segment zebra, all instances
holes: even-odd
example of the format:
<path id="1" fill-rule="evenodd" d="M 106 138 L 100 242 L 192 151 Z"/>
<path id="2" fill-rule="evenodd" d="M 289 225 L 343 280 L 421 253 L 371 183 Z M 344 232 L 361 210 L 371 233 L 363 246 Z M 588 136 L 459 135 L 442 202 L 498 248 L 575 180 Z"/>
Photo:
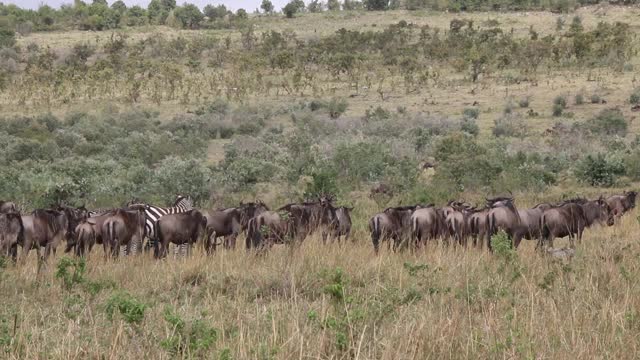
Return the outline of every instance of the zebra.
<path id="1" fill-rule="evenodd" d="M 138 208 L 143 207 L 145 214 L 145 234 L 148 240 L 145 248 L 146 252 L 155 247 L 157 240 L 157 223 L 160 218 L 165 215 L 181 213 L 191 210 L 193 207 L 192 198 L 179 195 L 174 203 L 173 207 L 160 207 L 147 204 L 128 204 L 128 208 Z M 179 249 L 181 253 L 186 254 L 188 244 L 182 244 Z M 137 250 L 137 243 L 133 244 L 131 252 L 135 254 Z"/>

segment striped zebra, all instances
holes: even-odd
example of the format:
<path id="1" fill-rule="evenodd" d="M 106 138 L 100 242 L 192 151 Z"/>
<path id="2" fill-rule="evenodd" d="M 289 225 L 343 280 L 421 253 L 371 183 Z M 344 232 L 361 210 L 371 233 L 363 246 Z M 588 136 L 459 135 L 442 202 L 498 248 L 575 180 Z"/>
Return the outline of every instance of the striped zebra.
<path id="1" fill-rule="evenodd" d="M 145 248 L 147 251 L 155 247 L 157 239 L 157 225 L 158 221 L 162 216 L 167 215 L 181 213 L 191 210 L 194 206 L 190 197 L 178 196 L 172 207 L 160 207 L 147 204 L 129 204 L 128 208 L 144 207 L 145 217 L 145 234 L 148 240 Z M 180 252 L 186 254 L 187 252 L 187 244 L 180 245 Z M 132 246 L 132 253 L 136 253 L 138 243 Z"/>

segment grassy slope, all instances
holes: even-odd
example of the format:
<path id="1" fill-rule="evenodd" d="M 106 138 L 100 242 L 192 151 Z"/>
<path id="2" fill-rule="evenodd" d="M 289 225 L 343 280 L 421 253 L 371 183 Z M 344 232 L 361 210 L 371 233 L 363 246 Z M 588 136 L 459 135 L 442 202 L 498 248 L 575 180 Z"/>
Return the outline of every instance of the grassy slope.
<path id="1" fill-rule="evenodd" d="M 159 344 L 176 332 L 163 315 L 169 305 L 188 323 L 200 318 L 220 331 L 211 350 L 201 354 L 193 347 L 185 356 L 214 358 L 229 351 L 233 358 L 417 358 L 637 358 L 640 326 L 640 290 L 637 284 L 640 249 L 634 239 L 639 229 L 635 211 L 614 228 L 590 230 L 569 267 L 534 255 L 532 243 L 523 243 L 515 264 L 503 265 L 503 261 L 476 250 L 458 251 L 433 246 L 418 255 L 384 253 L 375 259 L 366 233 L 366 218 L 378 209 L 370 200 L 357 202 L 355 244 L 323 247 L 317 238 L 310 239 L 292 256 L 282 247 L 262 259 L 246 255 L 241 248 L 206 258 L 199 252 L 186 262 L 173 260 L 155 262 L 149 256 L 104 263 L 99 249 L 88 261 L 86 278 L 92 281 L 114 281 L 117 289 L 105 288 L 93 297 L 82 284 L 69 293 L 54 277 L 55 259 L 45 272 L 37 276 L 34 254 L 26 265 L 0 270 L 0 343 L 4 358 L 172 358 Z M 541 74 L 537 86 L 529 84 L 501 85 L 486 77 L 473 95 L 474 85 L 460 81 L 460 74 L 442 74 L 448 86 L 424 89 L 421 94 L 392 93 L 382 105 L 390 109 L 406 105 L 411 110 L 454 115 L 476 100 L 481 106 L 480 125 L 486 135 L 510 95 L 515 99 L 531 95 L 531 107 L 542 115 L 530 123 L 540 133 L 551 124 L 551 100 L 558 95 L 575 95 L 578 91 L 597 92 L 608 100 L 608 105 L 569 106 L 577 119 L 586 118 L 608 106 L 621 106 L 630 120 L 633 116 L 625 103 L 634 84 L 634 72 L 615 73 L 602 69 L 594 82 L 587 80 L 587 73 L 571 72 Z M 530 25 L 543 34 L 554 31 L 556 15 L 548 13 L 510 14 L 458 14 L 390 12 L 384 13 L 305 15 L 294 20 L 260 19 L 257 31 L 293 29 L 303 38 L 331 33 L 341 27 L 373 30 L 400 20 L 446 28 L 452 18 L 471 18 L 477 23 L 496 18 L 504 29 L 526 36 Z M 127 324 L 119 314 L 109 321 L 104 308 L 109 298 L 124 290 L 149 306 L 141 324 Z M 637 30 L 639 9 L 591 8 L 578 10 L 586 28 L 593 28 L 598 21 L 627 21 Z M 23 45 L 33 42 L 61 49 L 79 41 L 94 41 L 108 33 L 73 32 L 32 35 L 19 41 Z M 379 96 L 373 91 L 348 100 L 351 106 L 344 118 L 361 116 L 367 107 L 380 105 Z M 344 302 L 324 291 L 331 283 L 336 290 L 335 269 L 341 267 L 346 275 Z M 545 194 L 527 194 L 520 206 L 559 197 L 560 188 Z M 129 30 L 132 39 L 149 36 L 159 31 L 174 37 L 171 29 Z M 49 109 L 63 115 L 68 109 L 98 109 L 100 104 L 87 103 Z M 220 160 L 221 143 L 210 145 L 210 161 Z M 2 109 L 14 113 L 40 112 L 45 109 L 21 109 L 7 104 Z M 411 276 L 404 263 L 429 265 Z M 166 104 L 160 110 L 167 113 L 184 111 L 184 107 Z M 279 104 L 297 99 L 273 96 L 263 101 Z M 336 95 L 350 95 L 349 89 L 338 89 Z M 219 32 L 220 36 L 238 36 L 237 32 Z M 638 133 L 637 121 L 632 122 L 631 133 Z"/>

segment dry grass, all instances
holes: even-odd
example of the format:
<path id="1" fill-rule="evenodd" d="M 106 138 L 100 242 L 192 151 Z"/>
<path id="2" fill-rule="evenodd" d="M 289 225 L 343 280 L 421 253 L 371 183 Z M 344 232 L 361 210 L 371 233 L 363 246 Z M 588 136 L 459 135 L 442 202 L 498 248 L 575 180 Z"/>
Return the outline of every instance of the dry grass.
<path id="1" fill-rule="evenodd" d="M 283 358 L 372 359 L 479 358 L 630 359 L 638 357 L 640 322 L 640 289 L 635 280 L 640 274 L 640 247 L 634 238 L 639 229 L 634 212 L 613 228 L 595 228 L 587 233 L 573 261 L 563 263 L 535 254 L 532 242 L 524 242 L 513 261 L 475 249 L 451 249 L 432 244 L 425 252 L 417 254 L 384 252 L 375 258 L 362 221 L 358 221 L 354 243 L 323 245 L 317 236 L 309 239 L 292 253 L 287 247 L 277 247 L 263 257 L 245 253 L 242 247 L 207 258 L 199 250 L 188 260 L 156 261 L 147 256 L 104 262 L 100 248 L 87 262 L 86 282 L 112 285 L 92 296 L 86 284 L 79 284 L 68 292 L 54 276 L 55 260 L 37 277 L 34 255 L 28 264 L 3 270 L 0 279 L 0 301 L 5 305 L 0 312 L 0 342 L 6 358 L 226 358 L 246 359 Z M 180 333 L 167 320 L 167 311 L 173 311 L 190 327 L 198 318 L 217 331 L 210 349 L 199 351 L 195 345 L 175 355 L 160 344 Z M 142 322 L 128 324 L 118 312 L 110 321 L 105 308 L 110 298 L 125 291 L 147 306 Z M 193 331 L 191 337 L 204 336 L 205 332 Z"/>

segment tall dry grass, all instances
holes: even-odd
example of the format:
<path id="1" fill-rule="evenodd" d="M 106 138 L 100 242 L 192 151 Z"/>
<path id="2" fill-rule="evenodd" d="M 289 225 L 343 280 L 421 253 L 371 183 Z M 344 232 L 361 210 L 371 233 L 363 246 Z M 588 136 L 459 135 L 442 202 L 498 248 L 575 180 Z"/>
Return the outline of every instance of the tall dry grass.
<path id="1" fill-rule="evenodd" d="M 376 258 L 365 231 L 357 230 L 354 243 L 323 245 L 318 237 L 310 238 L 298 248 L 275 247 L 267 256 L 248 255 L 243 248 L 206 257 L 199 248 L 190 259 L 157 261 L 148 256 L 105 261 L 99 248 L 88 260 L 84 283 L 65 289 L 55 275 L 57 257 L 37 276 L 34 254 L 29 263 L 1 270 L 0 288 L 0 350 L 3 358 L 55 359 L 90 358 L 127 359 L 139 358 L 330 359 L 552 358 L 556 359 L 637 358 L 640 341 L 640 290 L 637 279 L 640 275 L 640 247 L 636 240 L 638 223 L 633 212 L 614 227 L 589 230 L 571 262 L 556 261 L 535 253 L 533 242 L 524 242 L 515 257 L 472 249 L 447 248 L 432 244 L 421 254 L 383 252 Z M 110 321 L 107 306 L 114 296 L 126 292 L 146 307 L 142 321 L 130 323 L 117 310 Z M 171 322 L 172 315 L 182 321 L 185 332 Z M 203 330 L 196 323 L 215 330 L 214 334 Z M 183 345 L 170 347 L 171 340 Z M 561 240 L 556 246 L 567 245 Z"/>

